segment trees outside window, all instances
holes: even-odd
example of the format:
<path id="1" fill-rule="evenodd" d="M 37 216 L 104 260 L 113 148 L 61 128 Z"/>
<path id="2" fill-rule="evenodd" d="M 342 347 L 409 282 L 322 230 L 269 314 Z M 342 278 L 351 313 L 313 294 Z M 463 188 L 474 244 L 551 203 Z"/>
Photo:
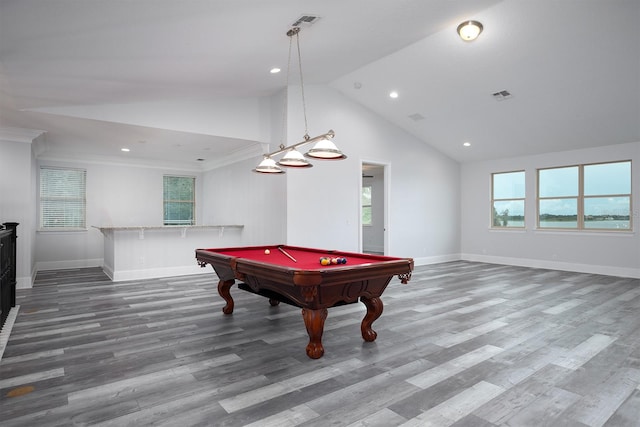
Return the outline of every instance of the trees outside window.
<path id="1" fill-rule="evenodd" d="M 513 172 L 492 173 L 491 228 L 524 228 L 525 224 L 525 171 L 515 171 Z"/>
<path id="2" fill-rule="evenodd" d="M 372 186 L 368 185 L 362 187 L 361 199 L 362 213 L 362 225 L 372 225 Z"/>

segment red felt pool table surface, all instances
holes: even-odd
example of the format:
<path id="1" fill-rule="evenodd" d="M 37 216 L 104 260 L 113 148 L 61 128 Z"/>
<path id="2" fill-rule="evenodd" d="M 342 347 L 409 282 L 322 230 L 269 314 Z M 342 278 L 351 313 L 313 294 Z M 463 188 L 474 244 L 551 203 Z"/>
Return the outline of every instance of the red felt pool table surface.
<path id="1" fill-rule="evenodd" d="M 214 252 L 232 257 L 236 257 L 271 264 L 276 264 L 283 267 L 290 267 L 298 269 L 313 270 L 333 269 L 341 267 L 351 266 L 403 259 L 398 258 L 339 251 L 281 245 L 275 246 L 260 246 L 235 248 L 207 249 Z M 331 258 L 342 257 L 347 260 L 347 264 L 333 264 L 326 266 L 320 264 L 320 257 L 326 257 Z M 295 262 L 288 257 L 278 248 L 280 248 L 293 257 Z M 267 249 L 269 253 L 265 253 Z"/>

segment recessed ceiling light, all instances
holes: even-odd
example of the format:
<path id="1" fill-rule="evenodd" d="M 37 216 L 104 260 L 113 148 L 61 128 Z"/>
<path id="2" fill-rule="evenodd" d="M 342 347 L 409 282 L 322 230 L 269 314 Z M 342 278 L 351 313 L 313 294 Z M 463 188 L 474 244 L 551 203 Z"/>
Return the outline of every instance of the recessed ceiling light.
<path id="1" fill-rule="evenodd" d="M 280 68 L 276 67 L 275 67 L 270 70 L 271 75 L 272 74 L 276 74 L 280 72 L 281 70 Z"/>
<path id="2" fill-rule="evenodd" d="M 393 91 L 389 93 L 389 96 L 394 99 L 398 98 L 399 95 L 397 91 Z"/>
<path id="3" fill-rule="evenodd" d="M 121 151 L 124 152 L 128 152 L 131 150 L 128 148 L 121 148 Z"/>
<path id="4" fill-rule="evenodd" d="M 470 147 L 471 145 L 471 143 L 469 142 L 464 142 L 463 145 L 465 147 Z"/>

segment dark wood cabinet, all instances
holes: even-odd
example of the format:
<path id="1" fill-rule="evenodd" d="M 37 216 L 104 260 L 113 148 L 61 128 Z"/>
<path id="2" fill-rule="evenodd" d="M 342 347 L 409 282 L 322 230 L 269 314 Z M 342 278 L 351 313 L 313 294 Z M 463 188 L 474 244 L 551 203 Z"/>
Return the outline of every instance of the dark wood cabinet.
<path id="1" fill-rule="evenodd" d="M 16 252 L 17 230 L 18 223 L 6 222 L 0 228 L 0 329 L 2 328 L 11 308 L 15 306 L 16 298 Z"/>

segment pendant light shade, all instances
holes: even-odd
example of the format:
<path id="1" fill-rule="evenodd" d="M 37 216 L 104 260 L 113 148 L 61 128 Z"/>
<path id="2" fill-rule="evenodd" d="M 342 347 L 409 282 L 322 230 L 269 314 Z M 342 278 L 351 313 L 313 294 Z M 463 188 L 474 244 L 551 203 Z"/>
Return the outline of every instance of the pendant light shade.
<path id="1" fill-rule="evenodd" d="M 341 152 L 332 141 L 327 138 L 323 138 L 315 144 L 315 146 L 308 151 L 305 156 L 317 159 L 328 160 L 339 160 L 346 159 L 346 155 Z"/>
<path id="2" fill-rule="evenodd" d="M 284 171 L 278 166 L 274 160 L 269 157 L 265 157 L 257 167 L 252 171 L 260 173 L 266 173 L 273 174 L 284 173 Z"/>
<path id="3" fill-rule="evenodd" d="M 314 166 L 306 159 L 304 157 L 297 149 L 293 148 L 276 164 L 282 166 L 288 167 L 305 168 Z"/>

